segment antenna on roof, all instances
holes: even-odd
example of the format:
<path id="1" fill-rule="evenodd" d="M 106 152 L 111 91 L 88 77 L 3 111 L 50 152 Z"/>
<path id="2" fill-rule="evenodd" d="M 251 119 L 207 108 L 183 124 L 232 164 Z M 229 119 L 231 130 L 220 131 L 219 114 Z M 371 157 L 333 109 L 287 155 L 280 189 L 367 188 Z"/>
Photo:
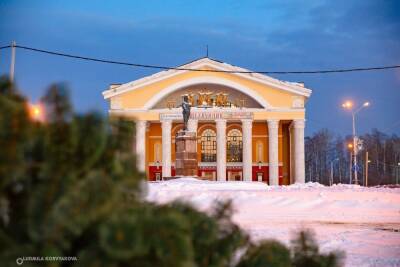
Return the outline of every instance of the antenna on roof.
<path id="1" fill-rule="evenodd" d="M 208 45 L 206 45 L 206 55 L 207 59 L 209 55 L 208 49 Z"/>

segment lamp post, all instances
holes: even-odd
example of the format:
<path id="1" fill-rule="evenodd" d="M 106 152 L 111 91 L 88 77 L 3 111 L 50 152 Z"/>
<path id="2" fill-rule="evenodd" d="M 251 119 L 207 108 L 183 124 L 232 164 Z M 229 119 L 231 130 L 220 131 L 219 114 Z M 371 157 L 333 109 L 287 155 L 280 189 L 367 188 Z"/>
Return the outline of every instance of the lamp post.
<path id="1" fill-rule="evenodd" d="M 352 165 L 353 151 L 352 153 L 353 149 L 353 145 L 352 143 L 348 143 L 347 148 L 348 146 L 349 152 L 349 164 L 350 162 L 349 167 L 349 183 L 352 184 Z"/>
<path id="2" fill-rule="evenodd" d="M 369 101 L 364 103 L 356 109 L 353 109 L 353 103 L 350 101 L 346 101 L 346 102 L 342 104 L 342 107 L 351 111 L 352 115 L 352 126 L 353 146 L 353 166 L 354 180 L 354 184 L 358 184 L 357 169 L 358 169 L 357 162 L 357 157 L 358 147 L 357 149 L 358 143 L 358 139 L 356 135 L 355 120 L 355 115 L 364 108 L 369 106 L 370 105 Z"/>
<path id="3" fill-rule="evenodd" d="M 365 156 L 365 177 L 364 186 L 367 187 L 368 187 L 368 177 L 369 165 L 370 161 L 369 159 L 369 155 L 368 151 L 366 151 Z"/>

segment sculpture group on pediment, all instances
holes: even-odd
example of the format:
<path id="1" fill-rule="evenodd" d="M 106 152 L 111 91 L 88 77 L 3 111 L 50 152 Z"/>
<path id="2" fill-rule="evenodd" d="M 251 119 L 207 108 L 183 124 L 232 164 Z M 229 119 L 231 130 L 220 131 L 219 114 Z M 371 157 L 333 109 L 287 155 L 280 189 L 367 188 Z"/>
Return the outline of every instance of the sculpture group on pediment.
<path id="1" fill-rule="evenodd" d="M 239 108 L 244 108 L 249 104 L 247 99 L 244 97 L 232 95 L 224 91 L 215 92 L 204 89 L 197 92 L 188 91 L 180 95 L 180 98 L 186 97 L 187 101 L 191 107 L 208 108 L 216 107 Z M 169 109 L 180 107 L 181 100 L 175 97 L 165 99 L 164 105 Z"/>

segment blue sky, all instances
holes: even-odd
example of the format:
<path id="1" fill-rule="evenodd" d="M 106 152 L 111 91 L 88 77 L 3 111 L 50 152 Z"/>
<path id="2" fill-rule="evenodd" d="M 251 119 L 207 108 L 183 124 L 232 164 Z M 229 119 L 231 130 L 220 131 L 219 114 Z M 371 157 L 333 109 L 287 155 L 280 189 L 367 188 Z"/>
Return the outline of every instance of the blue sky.
<path id="1" fill-rule="evenodd" d="M 205 55 L 205 44 L 209 45 L 210 57 L 253 70 L 305 70 L 375 66 L 400 64 L 400 1 L 310 1 L 117 1 L 56 1 L 0 0 L 0 45 L 8 45 L 13 40 L 22 45 L 75 54 L 131 62 L 176 66 Z M 363 133 L 375 128 L 392 133 L 400 134 L 400 69 L 385 71 L 337 74 L 301 75 L 274 75 L 275 78 L 291 81 L 304 81 L 307 87 L 313 89 L 313 94 L 307 105 L 307 125 L 306 134 L 311 134 L 321 128 L 328 128 L 338 134 L 347 134 L 351 132 L 351 115 L 340 108 L 344 99 L 352 99 L 359 103 L 367 100 L 372 103 L 371 107 L 360 112 L 357 118 L 358 131 Z M 99 110 L 106 113 L 107 105 L 100 94 L 111 83 L 127 82 L 155 72 L 151 70 L 78 61 L 18 50 L 16 62 L 16 80 L 23 93 L 36 102 L 52 82 L 66 82 L 70 87 L 74 105 L 78 111 Z M 0 55 L 0 75 L 9 73 L 10 51 L 1 50 Z"/>

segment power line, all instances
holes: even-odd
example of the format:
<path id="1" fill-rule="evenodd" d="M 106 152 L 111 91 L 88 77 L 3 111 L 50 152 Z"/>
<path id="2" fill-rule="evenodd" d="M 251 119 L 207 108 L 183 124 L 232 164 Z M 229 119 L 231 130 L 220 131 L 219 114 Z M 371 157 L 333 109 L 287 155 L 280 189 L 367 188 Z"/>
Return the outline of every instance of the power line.
<path id="1" fill-rule="evenodd" d="M 209 72 L 232 73 L 253 74 L 257 73 L 264 74 L 317 74 L 338 73 L 353 72 L 366 71 L 383 70 L 400 68 L 400 65 L 369 67 L 358 68 L 340 69 L 321 70 L 305 71 L 240 71 L 218 70 L 196 69 L 178 67 L 174 67 L 157 65 L 144 64 L 116 61 L 75 55 L 52 51 L 24 46 L 19 45 L 15 45 L 16 48 L 42 53 L 58 56 L 66 57 L 70 58 L 103 63 L 122 65 L 134 67 L 149 68 L 153 69 L 172 70 L 192 71 L 199 72 Z M 10 45 L 6 46 L 0 47 L 0 49 L 4 49 L 12 47 Z"/>

